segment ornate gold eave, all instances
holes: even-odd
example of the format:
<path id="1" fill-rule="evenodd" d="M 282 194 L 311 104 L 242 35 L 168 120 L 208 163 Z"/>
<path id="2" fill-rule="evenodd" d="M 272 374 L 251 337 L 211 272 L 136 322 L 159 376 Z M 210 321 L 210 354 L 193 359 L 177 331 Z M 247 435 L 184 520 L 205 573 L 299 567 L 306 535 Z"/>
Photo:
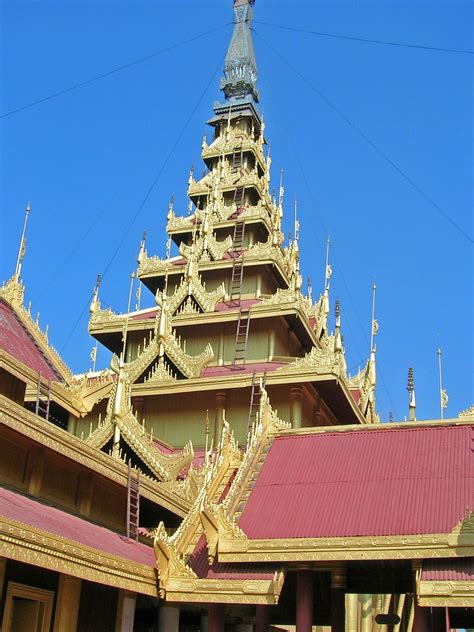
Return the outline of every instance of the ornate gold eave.
<path id="1" fill-rule="evenodd" d="M 267 605 L 273 605 L 278 603 L 284 580 L 284 572 L 276 572 L 272 579 L 232 579 L 214 578 L 210 579 L 190 578 L 170 578 L 167 583 L 165 599 L 170 602 L 211 603 L 221 603 Z"/>
<path id="2" fill-rule="evenodd" d="M 106 585 L 156 597 L 158 597 L 156 571 L 154 567 L 131 561 L 33 527 L 29 525 L 0 516 L 0 555 L 11 559 Z"/>
<path id="3" fill-rule="evenodd" d="M 474 582 L 471 580 L 434 580 L 430 581 L 417 579 L 416 585 L 417 591 L 417 601 L 420 606 L 427 607 L 467 607 L 474 608 Z"/>
<path id="4" fill-rule="evenodd" d="M 318 345 L 315 333 L 309 322 L 308 317 L 303 308 L 293 302 L 288 302 L 280 304 L 255 303 L 251 308 L 252 312 L 252 320 L 259 318 L 269 318 L 295 316 L 302 324 L 309 338 L 314 344 Z M 213 324 L 237 321 L 239 313 L 239 307 L 227 309 L 229 310 L 197 314 L 191 314 L 183 313 L 173 316 L 172 321 L 173 327 L 203 326 Z M 107 318 L 103 318 L 100 322 L 90 322 L 89 331 L 92 336 L 121 335 L 126 315 L 111 315 Z M 138 331 L 152 331 L 155 325 L 156 319 L 155 315 L 147 319 L 135 320 L 129 317 L 127 327 L 129 332 Z M 253 296 L 243 296 L 243 300 L 254 298 Z"/>
<path id="5" fill-rule="evenodd" d="M 128 469 L 127 465 L 88 445 L 80 439 L 56 426 L 0 395 L 0 423 L 11 429 L 56 452 L 72 460 L 126 488 L 128 481 Z M 141 495 L 151 501 L 182 517 L 186 515 L 190 507 L 190 502 L 174 492 L 170 486 L 165 486 L 146 477 L 142 477 L 141 484 Z"/>
<path id="6" fill-rule="evenodd" d="M 204 390 L 208 391 L 250 388 L 252 384 L 252 372 L 244 373 L 237 371 L 232 371 L 226 376 L 208 376 L 204 378 L 192 378 L 184 380 L 178 380 L 171 385 L 167 382 L 152 384 L 148 383 L 132 385 L 132 396 L 149 396 L 196 392 Z M 266 376 L 266 382 L 267 386 L 330 382 L 340 388 L 354 416 L 365 428 L 369 427 L 365 419 L 352 396 L 345 382 L 332 372 L 316 374 L 314 370 L 308 369 L 299 372 L 291 371 L 286 372 L 284 366 L 277 371 L 267 371 Z M 264 372 L 257 372 L 257 377 L 262 376 Z"/>
<path id="7" fill-rule="evenodd" d="M 155 266 L 153 258 L 151 258 L 148 265 L 143 265 L 139 270 L 139 278 L 151 291 L 156 291 L 157 283 L 150 283 L 155 279 L 164 278 L 167 274 L 170 280 L 175 276 L 179 276 L 183 274 L 186 266 L 185 262 L 174 265 L 172 263 L 166 266 L 160 263 Z M 274 266 L 283 280 L 289 285 L 289 278 L 283 266 L 283 257 L 272 256 L 271 250 L 269 253 L 261 258 L 249 258 L 248 252 L 245 253 L 243 264 L 244 268 L 267 266 Z M 233 263 L 232 258 L 199 263 L 199 271 L 201 274 L 208 271 L 211 271 L 232 269 Z"/>
<path id="8" fill-rule="evenodd" d="M 282 539 L 264 539 L 254 540 L 219 537 L 219 562 L 303 562 L 364 560 L 450 558 L 474 556 L 474 537 L 473 533 L 460 537 L 454 531 L 450 533 L 407 535 L 348 537 Z"/>
<path id="9" fill-rule="evenodd" d="M 239 219 L 245 220 L 246 227 L 258 224 L 263 224 L 267 231 L 268 235 L 272 235 L 272 227 L 270 214 L 268 210 L 260 209 L 257 207 L 244 207 L 247 209 L 239 215 Z M 168 221 L 166 230 L 167 234 L 173 237 L 191 235 L 194 230 L 194 225 L 192 221 L 195 217 L 195 214 L 188 216 L 174 216 Z M 213 224 L 214 232 L 225 229 L 234 230 L 236 219 L 214 219 Z M 229 209 L 229 216 L 237 209 Z"/>
<path id="10" fill-rule="evenodd" d="M 2 349 L 0 349 L 0 367 L 5 369 L 9 373 L 13 375 L 22 381 L 27 385 L 27 395 L 36 391 L 38 380 L 38 373 L 22 363 Z M 59 382 L 51 381 L 51 399 L 77 417 L 81 415 L 82 405 L 81 399 L 73 394 L 69 389 Z"/>

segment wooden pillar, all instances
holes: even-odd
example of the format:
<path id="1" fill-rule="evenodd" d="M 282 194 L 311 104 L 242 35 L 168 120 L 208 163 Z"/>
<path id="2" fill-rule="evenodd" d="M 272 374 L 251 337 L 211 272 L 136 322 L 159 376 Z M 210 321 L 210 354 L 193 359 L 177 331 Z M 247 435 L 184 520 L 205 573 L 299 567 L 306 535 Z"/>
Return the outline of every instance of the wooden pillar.
<path id="1" fill-rule="evenodd" d="M 224 412 L 226 406 L 227 394 L 224 390 L 216 393 L 216 412 L 215 416 L 214 437 L 214 448 L 220 439 L 222 429 Z"/>
<path id="2" fill-rule="evenodd" d="M 209 618 L 207 612 L 201 614 L 200 628 L 200 632 L 208 632 L 209 626 L 208 628 Z"/>
<path id="3" fill-rule="evenodd" d="M 292 386 L 290 389 L 290 421 L 294 430 L 302 427 L 302 404 L 303 392 L 302 388 L 299 384 L 298 386 Z"/>
<path id="4" fill-rule="evenodd" d="M 79 608 L 81 587 L 81 579 L 62 574 L 60 576 L 56 607 L 55 611 L 54 632 L 70 632 L 76 629 Z"/>
<path id="5" fill-rule="evenodd" d="M 312 632 L 313 618 L 313 573 L 309 570 L 298 570 L 297 575 L 296 602 L 296 632 Z"/>
<path id="6" fill-rule="evenodd" d="M 416 601 L 415 597 L 414 612 L 413 632 L 429 632 L 431 629 L 431 623 L 430 608 L 425 607 L 420 607 Z"/>
<path id="7" fill-rule="evenodd" d="M 84 516 L 89 516 L 90 514 L 92 503 L 94 487 L 94 475 L 90 472 L 82 472 L 79 477 L 77 506 L 80 514 Z"/>
<path id="8" fill-rule="evenodd" d="M 133 632 L 136 601 L 136 593 L 123 590 L 119 590 L 119 596 L 117 608 L 116 623 L 115 632 Z"/>
<path id="9" fill-rule="evenodd" d="M 2 599 L 4 583 L 6 570 L 6 566 L 7 558 L 3 557 L 0 557 L 0 604 Z"/>
<path id="10" fill-rule="evenodd" d="M 273 328 L 269 330 L 268 335 L 268 361 L 272 361 L 275 354 L 275 347 L 276 333 L 274 329 Z"/>
<path id="11" fill-rule="evenodd" d="M 44 449 L 40 447 L 31 450 L 28 455 L 27 472 L 27 478 L 28 482 L 27 489 L 28 494 L 32 496 L 39 496 L 41 489 L 44 466 Z"/>
<path id="12" fill-rule="evenodd" d="M 331 574 L 331 628 L 332 632 L 344 632 L 345 622 L 345 597 L 346 577 L 345 568 L 340 568 L 338 569 L 334 569 Z"/>
<path id="13" fill-rule="evenodd" d="M 208 632 L 224 632 L 225 626 L 225 604 L 210 604 L 208 610 Z"/>
<path id="14" fill-rule="evenodd" d="M 67 431 L 72 434 L 74 435 L 76 434 L 77 426 L 77 418 L 71 413 L 69 413 Z"/>
<path id="15" fill-rule="evenodd" d="M 270 614 L 270 606 L 264 605 L 256 605 L 256 619 L 255 632 L 268 632 L 269 628 Z"/>
<path id="16" fill-rule="evenodd" d="M 159 610 L 159 621 L 158 628 L 159 632 L 179 632 L 179 625 L 180 611 L 179 606 L 172 605 L 168 604 L 161 604 Z"/>
<path id="17" fill-rule="evenodd" d="M 262 291 L 262 277 L 261 273 L 258 273 L 256 279 L 256 293 L 255 295 L 257 299 L 260 298 Z"/>

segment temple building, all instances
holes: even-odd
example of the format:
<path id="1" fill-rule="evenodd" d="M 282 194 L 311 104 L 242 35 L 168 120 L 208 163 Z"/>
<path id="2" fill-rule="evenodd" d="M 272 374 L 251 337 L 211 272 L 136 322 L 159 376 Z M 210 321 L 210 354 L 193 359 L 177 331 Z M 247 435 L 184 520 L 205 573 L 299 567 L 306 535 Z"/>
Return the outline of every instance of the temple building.
<path id="1" fill-rule="evenodd" d="M 4 632 L 264 632 L 283 630 L 301 632 L 431 632 L 474 626 L 474 411 L 472 407 L 455 419 L 417 421 L 412 381 L 410 422 L 382 423 L 376 409 L 376 350 L 373 338 L 367 364 L 352 377 L 347 371 L 340 305 L 335 302 L 333 330 L 330 296 L 331 270 L 328 248 L 325 283 L 319 298 L 303 292 L 299 258 L 299 222 L 297 216 L 291 241 L 282 232 L 284 189 L 272 195 L 265 125 L 258 106 L 257 69 L 250 28 L 254 6 L 253 0 L 233 0 L 234 26 L 221 80 L 222 102 L 215 104 L 201 152 L 206 171 L 200 179 L 191 171 L 188 181 L 189 212 L 180 212 L 170 201 L 166 227 L 168 242 L 164 258 L 148 254 L 145 235 L 138 251 L 138 283 L 154 297 L 155 307 L 131 310 L 134 274 L 131 279 L 129 307 L 123 315 L 101 307 L 99 279 L 90 306 L 89 333 L 111 352 L 110 368 L 73 376 L 25 305 L 21 266 L 24 253 L 24 230 L 15 272 L 0 288 L 0 629 Z"/>

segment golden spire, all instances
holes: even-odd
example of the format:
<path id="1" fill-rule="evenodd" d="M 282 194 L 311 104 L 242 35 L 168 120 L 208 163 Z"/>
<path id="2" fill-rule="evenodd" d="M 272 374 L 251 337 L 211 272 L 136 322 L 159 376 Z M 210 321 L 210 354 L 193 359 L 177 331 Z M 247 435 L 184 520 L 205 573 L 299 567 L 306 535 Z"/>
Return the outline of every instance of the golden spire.
<path id="1" fill-rule="evenodd" d="M 168 209 L 167 218 L 168 223 L 172 218 L 174 214 L 174 196 L 171 196 Z"/>
<path id="2" fill-rule="evenodd" d="M 209 440 L 210 428 L 209 415 L 209 411 L 207 408 L 206 412 L 206 416 L 205 435 L 205 459 L 206 465 L 208 462 L 208 450 Z"/>
<path id="3" fill-rule="evenodd" d="M 142 239 L 140 243 L 139 252 L 137 259 L 138 265 L 139 263 L 140 266 L 146 257 L 147 253 L 145 248 L 147 235 L 146 231 L 144 231 Z"/>
<path id="4" fill-rule="evenodd" d="M 408 376 L 407 389 L 409 393 L 409 417 L 410 421 L 416 421 L 416 414 L 415 416 L 416 409 L 416 402 L 414 384 L 414 372 L 412 366 L 408 370 Z"/>
<path id="5" fill-rule="evenodd" d="M 96 368 L 97 353 L 98 345 L 97 341 L 96 341 L 94 346 L 93 346 L 91 351 L 90 356 L 92 363 L 92 372 L 95 372 Z"/>
<path id="6" fill-rule="evenodd" d="M 126 346 L 128 331 L 128 326 L 130 314 L 132 297 L 134 280 L 136 275 L 134 271 L 130 274 L 130 284 L 128 301 L 126 318 L 125 320 L 123 332 L 123 338 L 122 355 L 125 360 Z"/>
<path id="7" fill-rule="evenodd" d="M 90 306 L 90 314 L 92 315 L 96 313 L 96 312 L 100 310 L 99 291 L 100 286 L 101 282 L 101 275 L 99 274 L 98 273 L 96 283 L 94 288 L 93 295 Z"/>
<path id="8" fill-rule="evenodd" d="M 340 331 L 341 324 L 340 311 L 340 304 L 337 298 L 335 305 L 335 323 L 334 346 L 334 353 L 341 353 L 343 349 L 342 339 Z"/>
<path id="9" fill-rule="evenodd" d="M 444 411 L 447 407 L 448 401 L 448 396 L 447 391 L 443 388 L 442 371 L 442 351 L 439 347 L 437 352 L 438 356 L 439 376 L 440 407 L 440 418 L 444 420 Z"/>
<path id="10" fill-rule="evenodd" d="M 330 240 L 329 235 L 326 241 L 326 255 L 325 278 L 325 282 L 324 287 L 325 291 L 329 291 L 330 284 L 330 280 L 332 275 L 332 267 L 329 263 L 330 245 Z"/>
<path id="11" fill-rule="evenodd" d="M 20 276 L 21 271 L 22 261 L 26 251 L 26 229 L 31 207 L 29 201 L 25 210 L 25 217 L 22 234 L 19 247 L 16 265 L 15 270 L 15 276 L 14 274 L 15 281 L 18 281 Z"/>
<path id="12" fill-rule="evenodd" d="M 374 338 L 377 334 L 379 329 L 378 322 L 375 318 L 375 312 L 376 290 L 376 285 L 374 281 L 372 288 L 373 292 L 372 297 L 372 309 L 371 332 L 371 338 L 370 347 L 371 351 L 374 350 Z"/>

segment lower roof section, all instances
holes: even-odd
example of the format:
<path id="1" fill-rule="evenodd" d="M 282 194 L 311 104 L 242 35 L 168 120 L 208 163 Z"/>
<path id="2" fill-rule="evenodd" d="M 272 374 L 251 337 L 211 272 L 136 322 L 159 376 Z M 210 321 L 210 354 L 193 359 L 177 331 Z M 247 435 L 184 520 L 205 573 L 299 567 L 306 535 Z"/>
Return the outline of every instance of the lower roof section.
<path id="1" fill-rule="evenodd" d="M 110 530 L 7 489 L 0 487 L 0 554 L 6 557 L 97 582 L 155 596 L 157 592 L 155 568 L 156 564 L 153 548 L 144 544 L 130 540 Z"/>
<path id="2" fill-rule="evenodd" d="M 356 431 L 295 434 L 277 437 L 274 441 L 240 517 L 239 525 L 249 540 L 308 538 L 329 538 L 450 533 L 474 506 L 474 455 L 472 448 L 474 429 L 471 425 L 447 425 L 420 427 L 408 423 L 406 427 L 382 427 Z"/>

